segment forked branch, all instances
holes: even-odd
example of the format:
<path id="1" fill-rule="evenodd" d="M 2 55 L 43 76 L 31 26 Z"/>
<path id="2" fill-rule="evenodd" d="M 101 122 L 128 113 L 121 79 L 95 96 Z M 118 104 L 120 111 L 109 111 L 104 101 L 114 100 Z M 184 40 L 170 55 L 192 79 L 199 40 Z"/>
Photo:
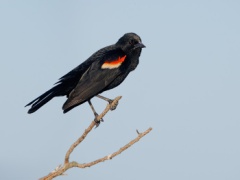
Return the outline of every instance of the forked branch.
<path id="1" fill-rule="evenodd" d="M 60 165 L 53 171 L 46 176 L 45 176 L 39 179 L 42 180 L 50 180 L 57 176 L 64 175 L 64 172 L 73 167 L 83 168 L 90 167 L 98 163 L 106 161 L 111 159 L 118 155 L 124 151 L 135 143 L 139 141 L 142 137 L 149 133 L 152 129 L 152 128 L 147 129 L 145 132 L 141 133 L 140 134 L 137 130 L 138 135 L 137 137 L 122 147 L 117 151 L 111 154 L 88 163 L 81 164 L 75 161 L 69 162 L 70 155 L 77 146 L 85 139 L 88 134 L 93 128 L 96 124 L 95 120 L 94 122 L 93 120 L 87 129 L 86 128 L 83 134 L 71 145 L 65 156 L 64 164 L 62 165 Z M 112 106 L 116 106 L 121 98 L 121 96 L 119 96 L 115 98 L 112 103 L 107 105 L 103 112 L 97 117 L 97 121 L 98 120 L 102 119 L 111 108 Z"/>

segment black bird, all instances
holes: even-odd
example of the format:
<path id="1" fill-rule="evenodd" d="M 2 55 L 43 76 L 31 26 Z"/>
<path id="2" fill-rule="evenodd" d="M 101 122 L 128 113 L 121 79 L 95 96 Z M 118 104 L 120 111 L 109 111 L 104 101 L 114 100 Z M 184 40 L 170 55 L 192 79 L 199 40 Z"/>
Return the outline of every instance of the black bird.
<path id="1" fill-rule="evenodd" d="M 142 44 L 141 39 L 137 34 L 133 33 L 127 33 L 119 39 L 116 44 L 111 45 L 103 48 L 96 52 L 85 61 L 81 64 L 65 75 L 61 77 L 54 87 L 49 90 L 43 94 L 26 105 L 27 106 L 32 105 L 28 112 L 29 114 L 36 111 L 45 104 L 53 98 L 59 96 L 67 96 L 67 99 L 62 108 L 64 113 L 85 102 L 88 101 L 94 112 L 95 116 L 97 115 L 93 108 L 90 99 L 96 96 L 108 101 L 110 103 L 112 100 L 99 95 L 101 93 L 107 90 L 114 88 L 123 82 L 123 81 L 128 75 L 132 71 L 136 68 L 139 62 L 139 58 L 142 50 L 145 46 Z"/>

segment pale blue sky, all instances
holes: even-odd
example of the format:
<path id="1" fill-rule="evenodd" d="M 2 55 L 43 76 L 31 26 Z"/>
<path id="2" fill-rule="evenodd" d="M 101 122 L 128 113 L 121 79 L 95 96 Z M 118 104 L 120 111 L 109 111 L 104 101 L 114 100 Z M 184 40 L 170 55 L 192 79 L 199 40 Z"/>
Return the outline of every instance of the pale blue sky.
<path id="1" fill-rule="evenodd" d="M 107 97 L 123 96 L 117 109 L 106 116 L 105 121 L 100 127 L 91 132 L 84 143 L 75 150 L 70 159 L 83 163 L 91 161 L 113 152 L 137 136 L 135 129 L 143 131 L 152 126 L 153 131 L 134 146 L 115 158 L 87 169 L 72 169 L 67 172 L 68 176 L 56 178 L 65 180 L 82 179 L 109 179 L 120 180 L 124 179 L 201 180 L 227 180 L 240 180 L 240 146 L 239 142 L 240 132 L 240 73 L 239 69 L 240 65 L 240 1 L 203 0 L 199 1 L 125 1 L 69 1 L 57 0 L 19 1 L 1 0 L 0 5 L 1 93 L 2 94 L 0 106 L 1 110 L 0 143 L 0 179 L 8 180 L 17 179 L 37 179 L 47 174 L 63 161 L 65 153 L 71 144 L 77 139 L 94 117 L 87 103 L 63 115 L 61 108 L 66 97 L 55 98 L 34 114 L 29 115 L 24 105 L 50 88 L 63 75 L 81 63 L 97 50 L 103 47 L 115 43 L 125 32 L 134 32 L 141 36 L 143 42 L 147 47 L 142 53 L 139 66 L 126 80 L 123 84 L 115 89 L 104 93 Z M 95 98 L 93 102 L 99 113 L 105 106 L 105 102 Z"/>

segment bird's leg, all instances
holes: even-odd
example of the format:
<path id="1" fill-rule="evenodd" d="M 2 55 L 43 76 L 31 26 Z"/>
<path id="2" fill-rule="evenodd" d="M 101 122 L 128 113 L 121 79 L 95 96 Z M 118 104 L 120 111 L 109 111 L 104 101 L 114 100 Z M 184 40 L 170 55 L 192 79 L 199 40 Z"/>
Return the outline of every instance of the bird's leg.
<path id="1" fill-rule="evenodd" d="M 95 110 L 91 102 L 91 100 L 88 100 L 88 102 L 94 114 L 95 118 L 94 120 L 96 124 L 96 128 L 97 127 L 99 126 L 101 121 L 103 122 L 104 120 L 103 119 L 97 120 L 98 114 Z"/>
<path id="2" fill-rule="evenodd" d="M 115 110 L 118 104 L 118 101 L 116 104 L 112 104 L 113 100 L 100 95 L 97 95 L 95 96 L 106 101 L 110 104 L 110 110 Z"/>

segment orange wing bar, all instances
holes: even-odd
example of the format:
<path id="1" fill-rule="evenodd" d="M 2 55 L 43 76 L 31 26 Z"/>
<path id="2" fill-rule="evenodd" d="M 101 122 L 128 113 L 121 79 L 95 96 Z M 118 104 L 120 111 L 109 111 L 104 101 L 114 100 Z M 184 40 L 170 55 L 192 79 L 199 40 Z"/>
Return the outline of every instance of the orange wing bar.
<path id="1" fill-rule="evenodd" d="M 110 69 L 117 68 L 125 61 L 126 57 L 126 55 L 122 57 L 119 57 L 118 59 L 111 61 L 107 61 L 103 63 L 102 68 L 103 69 Z"/>

